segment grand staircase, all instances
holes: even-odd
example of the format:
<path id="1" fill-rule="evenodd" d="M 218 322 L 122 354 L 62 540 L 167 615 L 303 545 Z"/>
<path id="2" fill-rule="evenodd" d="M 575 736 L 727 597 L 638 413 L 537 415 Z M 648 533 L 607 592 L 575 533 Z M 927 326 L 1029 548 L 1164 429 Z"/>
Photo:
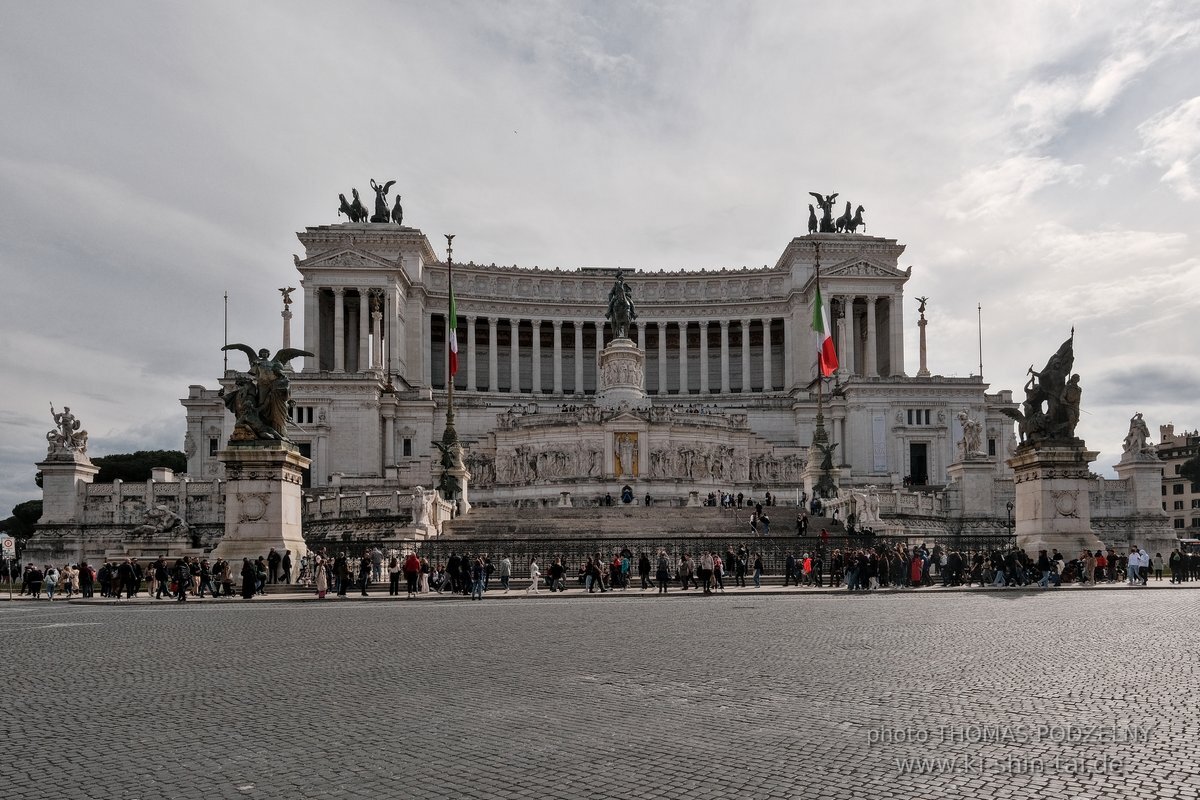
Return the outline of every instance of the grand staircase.
<path id="1" fill-rule="evenodd" d="M 479 540 L 497 538 L 507 539 L 640 538 L 667 536 L 675 538 L 721 538 L 751 536 L 750 509 L 722 509 L 718 507 L 630 506 L 617 505 L 585 508 L 525 508 L 503 507 L 474 508 L 469 514 L 444 523 L 442 538 Z M 773 506 L 765 509 L 771 521 L 770 532 L 772 536 L 795 535 L 797 509 L 793 506 Z M 809 536 L 817 534 L 823 526 L 832 533 L 843 531 L 841 524 L 822 518 L 809 518 Z"/>

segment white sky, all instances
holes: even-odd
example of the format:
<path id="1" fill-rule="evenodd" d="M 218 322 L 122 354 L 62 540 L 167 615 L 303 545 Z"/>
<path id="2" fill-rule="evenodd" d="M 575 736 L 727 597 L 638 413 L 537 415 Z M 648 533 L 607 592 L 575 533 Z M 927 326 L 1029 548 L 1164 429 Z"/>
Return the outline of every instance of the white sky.
<path id="1" fill-rule="evenodd" d="M 644 2 L 309 3 L 7 2 L 0 32 L 0 391 L 0 517 L 16 502 L 41 496 L 32 479 L 51 424 L 47 404 L 70 405 L 90 433 L 91 455 L 182 446 L 184 412 L 178 401 L 193 382 L 213 387 L 221 369 L 222 293 L 229 290 L 230 340 L 270 346 L 279 342 L 279 286 L 297 285 L 295 231 L 336 221 L 337 194 L 355 186 L 369 199 L 368 178 L 397 179 L 406 219 L 441 247 L 441 233 L 456 232 L 455 258 L 526 266 L 692 268 L 773 264 L 790 237 L 805 232 L 809 191 L 834 192 L 866 209 L 867 231 L 908 244 L 908 372 L 917 370 L 915 296 L 929 295 L 930 369 L 960 377 L 977 371 L 976 303 L 983 304 L 984 372 L 993 389 L 1022 389 L 1026 367 L 1043 364 L 1074 325 L 1084 410 L 1079 432 L 1101 456 L 1094 468 L 1109 475 L 1133 412 L 1142 410 L 1150 426 L 1197 427 L 1197 363 L 1200 257 L 1195 228 L 1200 195 L 1200 9 L 1192 2 L 964 2 L 946 3 Z"/>

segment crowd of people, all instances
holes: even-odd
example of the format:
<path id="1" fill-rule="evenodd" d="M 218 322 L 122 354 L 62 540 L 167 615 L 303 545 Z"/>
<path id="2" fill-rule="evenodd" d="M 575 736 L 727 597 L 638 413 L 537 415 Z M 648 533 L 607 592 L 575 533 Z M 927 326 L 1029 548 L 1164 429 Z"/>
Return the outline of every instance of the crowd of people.
<path id="1" fill-rule="evenodd" d="M 144 565 L 137 557 L 105 562 L 97 568 L 87 562 L 65 564 L 61 570 L 49 564 L 41 568 L 31 562 L 11 578 L 21 582 L 20 595 L 40 599 L 92 598 L 97 594 L 115 600 L 130 599 L 144 595 L 156 600 L 168 599 L 183 602 L 190 597 L 232 597 L 237 583 L 241 597 L 248 599 L 265 592 L 267 583 L 290 582 L 290 551 L 280 554 L 273 549 L 270 554 L 253 560 L 244 557 L 238 572 L 226 559 L 195 558 L 187 555 L 173 560 L 162 556 Z"/>
<path id="2" fill-rule="evenodd" d="M 1200 580 L 1200 554 L 1176 549 L 1166 556 L 1133 546 L 1123 553 L 1114 548 L 1070 555 L 1042 550 L 1034 557 L 1022 549 L 960 550 L 940 546 L 893 544 L 829 550 L 821 539 L 811 552 L 786 553 L 783 560 L 783 586 L 844 588 L 850 592 L 903 588 L 978 586 L 994 588 L 1032 586 L 1048 589 L 1066 584 L 1097 585 L 1122 582 L 1145 587 L 1151 580 L 1178 583 Z M 246 600 L 265 593 L 268 583 L 291 583 L 291 553 L 271 551 L 267 556 L 243 559 L 240 567 L 221 558 L 159 558 L 143 566 L 135 557 L 103 563 L 98 570 L 85 562 L 61 567 L 27 564 L 19 574 L 22 595 L 47 599 L 100 596 L 119 600 L 142 596 L 184 602 L 190 597 L 232 597 L 236 593 Z M 731 545 L 723 552 L 705 549 L 696 554 L 634 553 L 625 547 L 608 557 L 596 552 L 582 559 L 577 570 L 568 569 L 569 558 L 555 557 L 544 572 L 535 558 L 527 565 L 527 593 L 568 591 L 568 581 L 587 594 L 634 588 L 664 594 L 673 589 L 711 594 L 725 591 L 728 586 L 761 588 L 766 570 L 762 553 Z M 325 600 L 330 591 L 343 598 L 353 591 L 365 597 L 386 582 L 389 596 L 399 596 L 402 584 L 409 599 L 424 594 L 460 594 L 479 601 L 490 589 L 510 593 L 516 572 L 510 554 L 493 561 L 489 554 L 450 554 L 446 561 L 434 563 L 416 552 L 384 552 L 375 546 L 354 557 L 345 551 L 330 555 L 322 547 L 300 560 L 299 584 Z"/>

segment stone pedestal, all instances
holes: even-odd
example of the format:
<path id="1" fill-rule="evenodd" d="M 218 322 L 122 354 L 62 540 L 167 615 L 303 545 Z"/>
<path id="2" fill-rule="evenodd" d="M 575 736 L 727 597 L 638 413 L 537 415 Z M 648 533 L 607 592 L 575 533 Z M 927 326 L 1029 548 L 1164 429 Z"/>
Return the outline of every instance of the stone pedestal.
<path id="1" fill-rule="evenodd" d="M 962 515 L 968 517 L 992 517 L 995 513 L 995 465 L 991 460 L 981 458 L 954 462 L 947 467 L 947 474 L 950 481 L 959 485 L 962 499 Z"/>
<path id="2" fill-rule="evenodd" d="M 472 507 L 469 501 L 469 482 L 471 478 L 470 472 L 464 467 L 453 467 L 448 470 L 449 474 L 456 479 L 460 488 L 460 495 L 457 502 L 457 514 L 461 516 L 466 514 L 470 511 Z"/>
<path id="3" fill-rule="evenodd" d="M 225 468 L 225 533 L 212 556 L 228 559 L 235 573 L 239 574 L 241 559 L 266 556 L 273 547 L 281 554 L 290 549 L 294 565 L 308 552 L 302 534 L 302 472 L 311 462 L 292 445 L 276 442 L 253 441 L 232 443 L 217 455 Z"/>
<path id="4" fill-rule="evenodd" d="M 820 481 L 823 471 L 819 462 L 819 458 L 815 457 L 815 448 L 809 448 L 809 457 L 803 472 L 803 480 L 804 492 L 810 500 L 815 497 L 815 489 Z M 840 488 L 840 468 L 835 466 L 830 469 L 830 478 L 835 488 Z"/>
<path id="5" fill-rule="evenodd" d="M 1065 556 L 1074 557 L 1085 549 L 1092 551 L 1103 548 L 1103 544 L 1092 528 L 1090 510 L 1090 464 L 1099 453 L 1089 450 L 1080 442 L 1076 445 L 1048 445 L 1035 449 L 1022 446 L 1007 463 L 1014 471 L 1015 492 L 1015 524 L 1016 544 L 1034 557 L 1043 548 L 1050 554 L 1055 547 Z"/>
<path id="6" fill-rule="evenodd" d="M 618 338 L 609 343 L 599 354 L 599 375 L 596 405 L 606 409 L 639 408 L 649 407 L 650 403 L 646 395 L 644 386 L 645 364 L 645 354 L 629 338 Z"/>
<path id="7" fill-rule="evenodd" d="M 43 509 L 39 525 L 78 524 L 83 523 L 83 485 L 92 483 L 99 470 L 84 453 L 75 451 L 55 453 L 35 465 L 42 473 Z"/>
<path id="8" fill-rule="evenodd" d="M 1172 549 L 1178 547 L 1178 537 L 1171 525 L 1169 517 L 1162 507 L 1162 492 L 1163 462 L 1153 455 L 1147 454 L 1139 455 L 1127 454 L 1114 467 L 1119 479 L 1125 481 L 1128 487 L 1128 500 L 1133 516 L 1128 522 L 1126 534 L 1129 540 L 1124 544 L 1143 547 L 1151 554 L 1160 553 L 1166 558 Z"/>

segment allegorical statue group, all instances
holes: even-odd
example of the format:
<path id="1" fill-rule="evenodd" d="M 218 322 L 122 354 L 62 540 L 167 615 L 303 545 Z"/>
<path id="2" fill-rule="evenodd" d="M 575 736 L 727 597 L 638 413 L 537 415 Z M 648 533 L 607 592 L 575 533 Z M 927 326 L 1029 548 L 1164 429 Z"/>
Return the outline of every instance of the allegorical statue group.
<path id="1" fill-rule="evenodd" d="M 857 233 L 860 227 L 865 231 L 865 224 L 863 218 L 864 208 L 860 204 L 852 214 L 850 202 L 846 202 L 844 213 L 835 219 L 833 215 L 833 206 L 839 193 L 825 196 L 815 192 L 808 193 L 814 197 L 822 213 L 819 219 L 813 205 L 809 203 L 808 233 Z"/>
<path id="2" fill-rule="evenodd" d="M 351 189 L 353 201 L 348 201 L 345 194 L 339 194 L 340 203 L 337 214 L 347 216 L 352 223 L 361 223 L 365 222 L 385 224 L 392 223 L 403 226 L 403 209 L 401 205 L 401 195 L 397 195 L 393 206 L 389 211 L 387 194 L 396 181 L 389 181 L 381 185 L 371 178 L 370 184 L 375 193 L 375 212 L 369 215 L 356 188 Z"/>

